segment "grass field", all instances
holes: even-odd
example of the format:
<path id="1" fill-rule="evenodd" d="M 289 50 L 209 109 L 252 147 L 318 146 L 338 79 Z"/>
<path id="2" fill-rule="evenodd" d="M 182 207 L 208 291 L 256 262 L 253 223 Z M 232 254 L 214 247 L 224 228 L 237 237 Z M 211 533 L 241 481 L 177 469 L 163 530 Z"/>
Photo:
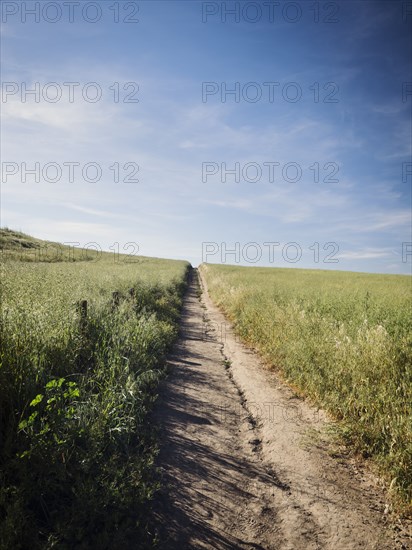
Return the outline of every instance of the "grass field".
<path id="1" fill-rule="evenodd" d="M 0 548 L 117 548 L 148 539 L 145 510 L 156 488 L 152 473 L 156 444 L 147 421 L 147 414 L 155 398 L 157 383 L 162 375 L 165 355 L 176 338 L 179 315 L 189 263 L 151 258 L 118 256 L 110 253 L 97 254 L 93 251 L 74 250 L 55 243 L 47 243 L 4 228 L 0 233 L 0 245 L 2 249 L 0 346 Z"/>
<path id="2" fill-rule="evenodd" d="M 269 363 L 280 370 L 286 379 L 339 419 L 342 432 L 348 443 L 365 456 L 374 458 L 391 484 L 394 496 L 410 506 L 412 498 L 412 348 L 411 313 L 412 282 L 411 277 L 330 271 L 243 267 L 202 264 L 200 269 L 206 279 L 211 296 L 234 324 L 237 334 L 249 345 L 256 348 Z"/>

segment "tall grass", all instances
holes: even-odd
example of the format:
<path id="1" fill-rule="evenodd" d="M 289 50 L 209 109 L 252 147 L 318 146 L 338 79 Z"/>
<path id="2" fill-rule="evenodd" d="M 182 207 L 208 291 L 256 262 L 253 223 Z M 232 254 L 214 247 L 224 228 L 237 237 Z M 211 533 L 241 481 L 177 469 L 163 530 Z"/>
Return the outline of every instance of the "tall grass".
<path id="1" fill-rule="evenodd" d="M 156 396 L 156 385 L 163 372 L 163 359 L 175 339 L 188 263 L 147 259 L 134 264 L 116 262 L 108 255 L 97 262 L 88 261 L 47 263 L 14 261 L 9 254 L 2 265 L 2 310 L 0 328 L 0 548 L 116 548 L 139 543 L 142 548 L 152 540 L 146 526 L 147 505 L 157 487 L 151 473 L 157 445 L 147 422 L 147 414 Z M 87 318 L 80 318 L 78 300 L 88 300 Z M 112 303 L 112 291 L 119 291 L 119 305 Z"/>
<path id="2" fill-rule="evenodd" d="M 365 455 L 374 457 L 388 477 L 392 487 L 404 502 L 412 503 L 412 386 L 411 277 L 308 270 L 202 265 L 201 270 L 206 278 L 212 297 L 234 323 L 236 332 L 250 345 L 258 349 L 265 359 L 281 370 L 287 379 L 341 420 L 342 431 L 348 442 Z"/>

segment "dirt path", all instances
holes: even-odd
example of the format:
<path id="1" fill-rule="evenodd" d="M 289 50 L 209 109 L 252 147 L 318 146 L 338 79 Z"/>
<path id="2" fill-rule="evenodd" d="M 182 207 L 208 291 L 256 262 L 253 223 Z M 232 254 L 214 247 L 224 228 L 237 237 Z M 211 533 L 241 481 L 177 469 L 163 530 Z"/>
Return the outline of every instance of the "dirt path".
<path id="1" fill-rule="evenodd" d="M 236 341 L 228 324 L 209 299 L 205 287 L 201 302 L 196 272 L 186 298 L 182 322 L 182 333 L 174 356 L 171 360 L 171 373 L 161 392 L 156 414 L 163 427 L 162 444 L 159 460 L 164 486 L 155 504 L 156 521 L 163 549 L 216 549 L 337 550 L 410 548 L 405 540 L 396 542 L 393 533 L 385 527 L 385 504 L 382 495 L 370 476 L 347 460 L 331 457 L 331 443 L 325 434 L 326 420 L 323 414 L 299 399 L 262 365 L 254 354 Z"/>

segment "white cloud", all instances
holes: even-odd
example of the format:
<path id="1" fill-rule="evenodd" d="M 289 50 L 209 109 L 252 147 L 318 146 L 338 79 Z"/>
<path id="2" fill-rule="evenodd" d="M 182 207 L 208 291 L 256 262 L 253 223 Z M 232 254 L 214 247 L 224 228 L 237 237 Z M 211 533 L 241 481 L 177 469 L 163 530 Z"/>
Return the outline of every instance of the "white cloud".
<path id="1" fill-rule="evenodd" d="M 363 250 L 353 251 L 348 251 L 338 254 L 339 259 L 356 260 L 360 260 L 382 258 L 391 257 L 394 255 L 392 251 L 387 249 L 367 249 Z"/>

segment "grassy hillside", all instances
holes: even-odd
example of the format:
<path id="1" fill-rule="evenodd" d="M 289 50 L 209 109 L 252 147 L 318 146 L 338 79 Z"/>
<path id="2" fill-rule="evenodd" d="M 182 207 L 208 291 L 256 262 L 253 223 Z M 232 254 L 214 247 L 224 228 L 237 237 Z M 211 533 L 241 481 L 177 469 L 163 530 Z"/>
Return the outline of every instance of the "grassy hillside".
<path id="1" fill-rule="evenodd" d="M 97 255 L 94 250 L 86 250 L 65 245 L 55 242 L 38 239 L 24 233 L 7 228 L 0 228 L 0 248 L 2 261 L 14 260 L 28 262 L 45 262 L 49 263 L 59 261 L 86 261 L 95 260 Z"/>
<path id="2" fill-rule="evenodd" d="M 98 261 L 128 263 L 148 263 L 159 265 L 164 265 L 174 260 L 167 260 L 130 254 L 118 254 L 115 249 L 111 252 L 104 252 L 99 249 L 99 245 L 93 242 L 89 243 L 89 248 L 82 248 L 72 245 L 38 239 L 24 233 L 7 228 L 0 228 L 0 257 L 2 261 L 7 261 L 12 260 L 24 262 L 49 263 L 66 262 L 96 262 Z M 132 246 L 129 250 L 133 251 Z"/>
<path id="3" fill-rule="evenodd" d="M 113 254 L 108 253 L 93 257 L 93 253 L 39 240 L 14 231 L 0 230 L 0 242 L 3 249 L 1 271 L 2 308 L 0 330 L 0 548 L 109 548 L 128 547 L 138 539 L 143 548 L 152 538 L 146 529 L 146 513 L 155 488 L 152 478 L 152 465 L 157 450 L 146 416 L 156 396 L 157 383 L 162 375 L 164 357 L 177 336 L 177 325 L 189 266 L 186 262 L 118 256 L 114 262 Z"/>
<path id="4" fill-rule="evenodd" d="M 213 299 L 234 323 L 236 331 L 245 342 L 258 349 L 268 362 L 279 369 L 289 381 L 342 421 L 342 432 L 348 442 L 365 455 L 374 457 L 403 501 L 411 504 L 412 494 L 412 342 L 411 317 L 412 279 L 406 276 L 398 276 L 312 270 L 238 267 L 203 264 L 200 269 L 207 281 Z"/>

